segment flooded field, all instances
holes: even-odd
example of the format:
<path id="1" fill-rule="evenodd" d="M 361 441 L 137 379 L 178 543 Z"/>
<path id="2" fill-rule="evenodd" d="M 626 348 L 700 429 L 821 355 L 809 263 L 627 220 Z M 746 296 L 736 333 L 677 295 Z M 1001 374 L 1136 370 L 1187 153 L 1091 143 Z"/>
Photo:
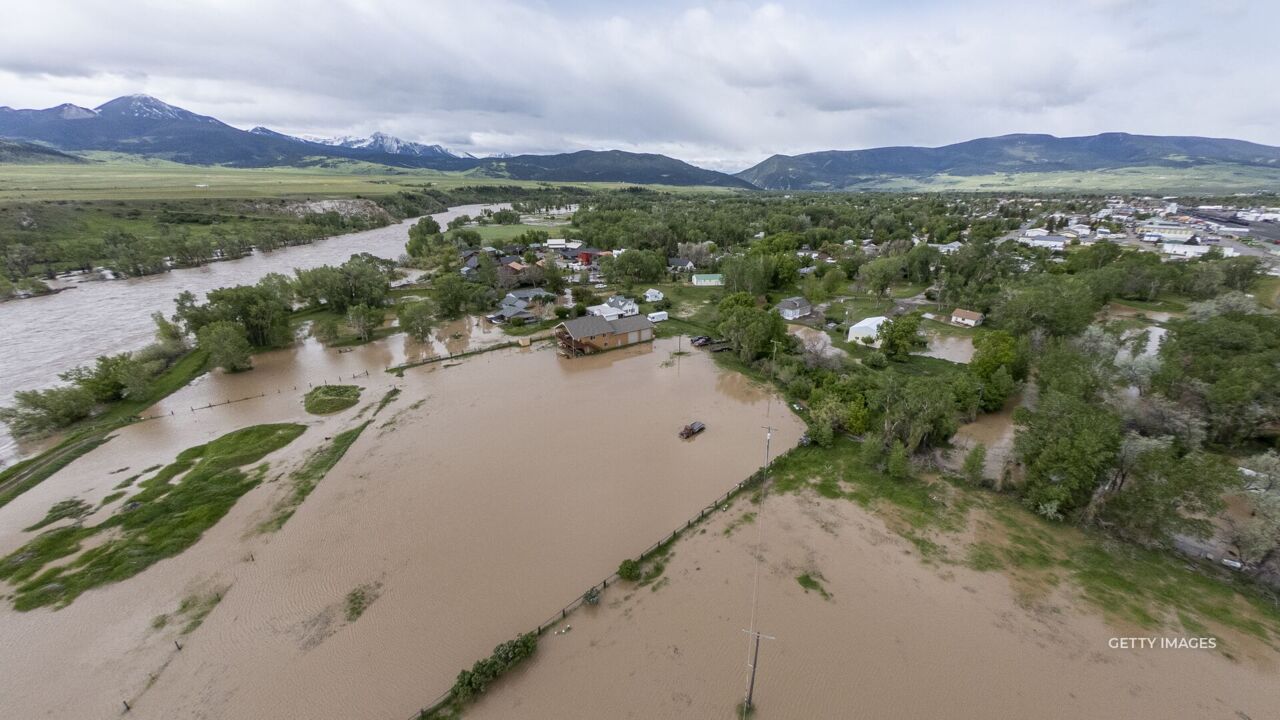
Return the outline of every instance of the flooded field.
<path id="1" fill-rule="evenodd" d="M 767 568 L 760 581 L 757 628 L 775 639 L 762 642 L 755 694 L 758 719 L 855 718 L 947 718 L 952 719 L 1033 718 L 1151 720 L 1174 718 L 1267 718 L 1280 716 L 1280 685 L 1273 651 L 1261 659 L 1241 654 L 1234 659 L 1206 650 L 1112 650 L 1107 643 L 1115 635 L 1146 635 L 1109 626 L 1095 613 L 1084 613 L 1063 602 L 1029 608 L 1020 605 L 1005 576 L 956 566 L 936 567 L 921 562 L 913 545 L 888 531 L 881 520 L 847 501 L 789 495 L 769 498 L 763 510 L 763 545 L 751 524 L 732 530 L 743 508 L 733 509 L 676 545 L 666 571 L 669 582 L 658 588 L 610 588 L 599 605 L 573 617 L 571 633 L 546 635 L 533 659 L 499 682 L 465 715 L 469 719 L 602 717 L 671 718 L 732 718 L 746 688 L 747 636 L 756 552 L 762 552 Z M 797 576 L 819 577 L 823 592 L 802 588 Z"/>
<path id="2" fill-rule="evenodd" d="M 775 426 L 774 452 L 795 445 L 803 429 L 782 404 L 743 376 L 721 372 L 705 353 L 674 357 L 675 339 L 592 357 L 566 361 L 544 347 L 510 349 L 411 369 L 400 379 L 382 370 L 421 350 L 397 336 L 341 354 L 312 343 L 256 357 L 254 371 L 236 375 L 213 374 L 154 408 L 155 419 L 125 428 L 112 440 L 0 510 L 0 551 L 10 552 L 31 537 L 20 529 L 38 521 L 53 503 L 74 496 L 96 505 L 125 477 L 235 428 L 254 423 L 296 421 L 312 426 L 296 442 L 270 457 L 269 481 L 249 492 L 193 548 L 126 581 L 88 592 L 62 611 L 0 609 L 0 696 L 10 717 L 115 718 L 129 700 L 134 718 L 406 718 L 452 684 L 455 673 L 518 632 L 530 629 L 752 472 L 763 460 L 763 424 Z M 355 424 L 357 413 L 394 386 L 403 393 L 386 408 L 281 530 L 263 535 L 256 530 L 288 489 L 277 478 L 331 436 Z M 307 382 L 354 383 L 366 388 L 357 407 L 329 416 L 307 416 L 299 403 Z M 215 593 L 222 600 L 197 630 L 183 636 L 180 623 L 154 627 L 156 616 L 175 613 L 185 598 Z M 347 595 L 357 588 L 369 588 L 370 606 L 353 622 L 345 613 Z M 456 341 L 484 341 L 488 334 L 469 324 L 444 334 Z M 696 418 L 709 429 L 688 443 L 675 437 L 680 426 Z M 201 411 L 190 408 L 241 398 L 253 398 Z"/>
<path id="3" fill-rule="evenodd" d="M 946 360 L 957 363 L 966 364 L 971 361 L 975 351 L 972 337 L 965 335 L 953 335 L 927 329 L 925 336 L 928 343 L 927 349 L 918 354 L 926 356 Z"/>
<path id="4" fill-rule="evenodd" d="M 151 341 L 155 329 L 149 317 L 154 312 L 172 313 L 176 295 L 187 289 L 199 297 L 216 288 L 254 282 L 272 272 L 292 275 L 294 269 L 341 263 L 356 253 L 366 252 L 393 259 L 403 253 L 409 228 L 418 220 L 412 219 L 386 227 L 322 239 L 312 244 L 253 254 L 245 258 L 124 280 L 84 283 L 72 291 L 0 304 L 0 337 L 4 337 L 6 352 L 0 355 L 0 404 L 7 404 L 14 391 L 49 386 L 58 383 L 58 374 L 93 361 L 97 356 L 139 349 Z M 0 425 L 0 467 L 11 463 L 30 449 L 16 444 L 4 426 Z M 484 208 L 501 208 L 507 205 L 466 205 L 432 215 L 441 225 L 462 214 L 477 215 Z"/>

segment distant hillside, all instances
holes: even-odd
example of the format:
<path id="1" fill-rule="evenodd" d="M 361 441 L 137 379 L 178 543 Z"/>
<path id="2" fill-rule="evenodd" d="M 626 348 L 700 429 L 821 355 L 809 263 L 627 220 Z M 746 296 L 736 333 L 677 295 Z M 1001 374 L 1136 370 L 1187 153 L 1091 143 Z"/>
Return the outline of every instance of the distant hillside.
<path id="1" fill-rule="evenodd" d="M 520 155 L 507 158 L 494 158 L 481 161 L 480 170 L 485 174 L 506 176 L 517 179 L 559 181 L 601 181 L 646 184 L 691 185 L 754 189 L 750 183 L 726 174 L 708 170 L 659 154 L 641 154 L 612 150 L 608 151 L 583 151 L 553 155 Z"/>
<path id="2" fill-rule="evenodd" d="M 18 110 L 0 106 L 0 137 L 45 143 L 62 150 L 117 152 L 164 159 L 187 164 L 239 167 L 322 166 L 336 159 L 355 160 L 394 167 L 476 172 L 491 176 L 552 181 L 588 181 L 720 186 L 753 189 L 750 183 L 722 173 L 702 169 L 668 157 L 612 151 L 481 159 L 453 154 L 441 146 L 405 141 L 379 132 L 367 138 L 309 140 L 258 127 L 248 132 L 142 94 L 118 98 L 92 109 L 66 104 L 42 110 Z"/>
<path id="3" fill-rule="evenodd" d="M 1123 133 L 1107 133 L 1093 136 L 1060 138 L 1049 135 L 1012 135 L 974 140 L 936 148 L 912 147 L 888 147 L 849 151 L 823 151 L 792 156 L 776 155 L 736 175 L 758 187 L 773 190 L 837 190 L 907 185 L 894 180 L 926 181 L 936 176 L 955 177 L 1033 173 L 1072 173 L 1130 168 L 1168 168 L 1173 171 L 1220 165 L 1269 170 L 1262 175 L 1280 179 L 1280 148 L 1236 140 L 1193 137 L 1131 135 Z"/>
<path id="4" fill-rule="evenodd" d="M 7 163 L 23 163 L 27 164 L 44 163 L 81 163 L 85 161 L 80 158 L 42 146 L 24 142 L 0 139 L 0 164 Z"/>

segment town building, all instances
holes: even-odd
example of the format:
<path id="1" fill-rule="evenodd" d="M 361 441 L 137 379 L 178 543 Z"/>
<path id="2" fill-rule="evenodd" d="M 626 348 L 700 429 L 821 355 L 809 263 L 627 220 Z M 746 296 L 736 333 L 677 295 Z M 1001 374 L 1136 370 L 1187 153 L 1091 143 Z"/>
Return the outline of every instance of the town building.
<path id="1" fill-rule="evenodd" d="M 594 315 L 586 315 L 575 319 L 566 321 L 556 326 L 555 333 L 561 353 L 571 357 L 603 351 L 653 340 L 654 325 L 648 318 L 640 316 L 625 317 L 610 321 Z"/>
<path id="2" fill-rule="evenodd" d="M 975 327 L 983 322 L 985 318 L 984 314 L 978 312 L 960 308 L 956 308 L 951 315 L 951 321 L 953 324 L 962 325 L 969 327 Z"/>

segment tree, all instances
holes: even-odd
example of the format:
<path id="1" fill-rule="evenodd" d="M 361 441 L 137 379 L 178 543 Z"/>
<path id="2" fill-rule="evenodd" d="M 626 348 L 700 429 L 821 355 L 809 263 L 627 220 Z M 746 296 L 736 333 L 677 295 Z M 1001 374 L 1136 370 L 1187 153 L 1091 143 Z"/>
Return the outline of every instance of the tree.
<path id="1" fill-rule="evenodd" d="M 566 281 L 562 271 L 555 262 L 549 260 L 544 264 L 542 281 L 544 286 L 551 294 L 558 295 L 564 292 L 566 285 Z"/>
<path id="2" fill-rule="evenodd" d="M 975 352 L 969 364 L 970 369 L 981 381 L 987 381 L 1001 367 L 1005 367 L 1012 379 L 1021 380 L 1026 376 L 1027 365 L 1026 348 L 1013 335 L 1003 330 L 994 330 L 979 334 L 974 341 Z"/>
<path id="3" fill-rule="evenodd" d="M 919 315 L 913 313 L 882 322 L 877 330 L 877 336 L 881 342 L 880 348 L 889 359 L 901 362 L 908 359 L 910 352 L 920 344 L 918 330 L 921 319 Z"/>
<path id="4" fill-rule="evenodd" d="M 419 301 L 402 303 L 397 308 L 397 318 L 400 329 L 419 342 L 425 342 L 429 340 L 434 320 L 429 303 Z"/>
<path id="5" fill-rule="evenodd" d="M 774 342 L 787 343 L 786 324 L 776 312 L 756 307 L 750 295 L 743 293 L 735 293 L 725 297 L 718 306 L 719 323 L 718 330 L 730 343 L 743 362 L 750 362 L 772 351 Z"/>
<path id="6" fill-rule="evenodd" d="M 890 450 L 887 462 L 886 472 L 891 479 L 898 481 L 904 481 L 910 477 L 910 468 L 907 450 L 900 440 L 894 440 Z"/>
<path id="7" fill-rule="evenodd" d="M 442 241 L 441 230 L 440 226 L 434 218 L 427 216 L 422 218 L 409 229 L 409 240 L 406 245 L 406 253 L 415 258 L 422 258 L 426 256 L 434 245 Z"/>
<path id="8" fill-rule="evenodd" d="M 1131 435 L 1123 443 L 1111 476 L 1098 489 L 1085 513 L 1086 520 L 1094 517 L 1124 536 L 1144 544 L 1168 545 L 1177 534 L 1205 538 L 1212 534 L 1213 525 L 1210 519 L 1220 513 L 1224 505 L 1221 495 L 1239 479 L 1236 471 L 1220 460 L 1196 451 L 1180 458 L 1168 441 Z"/>
<path id="9" fill-rule="evenodd" d="M 20 437 L 62 428 L 89 416 L 95 404 L 92 394 L 81 387 L 73 385 L 39 390 L 17 391 L 14 395 L 14 405 L 0 408 L 0 422 L 4 422 L 13 434 Z"/>
<path id="10" fill-rule="evenodd" d="M 237 372 L 251 368 L 250 354 L 251 348 L 245 329 L 241 324 L 228 320 L 219 320 L 203 326 L 197 334 L 199 348 L 207 352 L 212 365 L 223 368 L 226 372 Z"/>
<path id="11" fill-rule="evenodd" d="M 347 312 L 346 321 L 348 325 L 361 340 L 369 340 L 374 330 L 382 324 L 384 317 L 384 310 L 380 307 L 371 307 L 362 304 L 350 307 Z"/>
<path id="12" fill-rule="evenodd" d="M 666 273 L 666 262 L 663 256 L 656 252 L 644 250 L 629 250 L 618 255 L 603 258 L 600 263 L 601 269 L 608 281 L 628 287 L 639 282 L 655 282 L 662 279 Z"/>
<path id="13" fill-rule="evenodd" d="M 1234 540 L 1240 552 L 1241 559 L 1245 562 L 1254 565 L 1254 574 L 1258 575 L 1272 568 L 1280 559 L 1280 494 L 1271 492 L 1258 495 L 1250 494 L 1250 502 L 1252 506 L 1252 515 L 1235 528 Z"/>
<path id="14" fill-rule="evenodd" d="M 971 483 L 976 485 L 982 482 L 984 476 L 987 451 L 985 445 L 981 443 L 977 443 L 966 456 L 963 462 L 962 469 L 963 476 Z"/>
<path id="15" fill-rule="evenodd" d="M 338 322 L 336 318 L 332 317 L 323 317 L 313 323 L 311 331 L 312 335 L 322 343 L 327 344 L 331 343 L 337 340 L 340 335 Z"/>
<path id="16" fill-rule="evenodd" d="M 1058 519 L 1084 508 L 1093 493 L 1113 466 L 1121 441 L 1121 430 L 1118 420 L 1110 413 L 1087 402 L 1079 396 L 1051 389 L 1043 394 L 1035 411 L 1020 407 L 1013 416 L 1017 427 L 1014 443 L 1014 454 L 1026 469 L 1025 501 L 1038 513 L 1046 517 Z"/>
<path id="17" fill-rule="evenodd" d="M 468 302 L 471 292 L 468 282 L 455 274 L 449 274 L 438 278 L 433 283 L 433 292 L 435 302 L 441 316 L 447 318 L 455 318 L 462 314 L 464 308 Z"/>
<path id="18" fill-rule="evenodd" d="M 900 257 L 880 257 L 865 264 L 859 269 L 859 278 L 863 285 L 878 297 L 884 297 L 892 283 L 900 279 L 904 270 L 904 259 Z"/>
<path id="19" fill-rule="evenodd" d="M 885 382 L 873 396 L 881 411 L 882 426 L 880 436 L 880 448 L 890 447 L 895 440 L 901 441 L 909 455 L 923 448 L 933 447 L 951 437 L 957 428 L 956 408 L 952 392 L 947 380 L 941 377 L 911 377 L 906 379 L 895 373 L 885 375 Z"/>

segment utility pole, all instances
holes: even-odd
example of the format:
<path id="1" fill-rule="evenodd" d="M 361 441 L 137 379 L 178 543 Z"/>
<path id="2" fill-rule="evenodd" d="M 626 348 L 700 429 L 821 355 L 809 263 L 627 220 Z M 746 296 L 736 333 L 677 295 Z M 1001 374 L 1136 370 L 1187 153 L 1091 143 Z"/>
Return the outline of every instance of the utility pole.
<path id="1" fill-rule="evenodd" d="M 766 431 L 765 456 L 761 489 L 760 508 L 757 514 L 758 541 L 755 580 L 753 594 L 750 628 L 742 630 L 751 638 L 751 647 L 748 664 L 749 671 L 748 682 L 743 707 L 743 718 L 752 710 L 760 642 L 761 638 L 773 640 L 777 638 L 760 633 L 756 628 L 756 614 L 758 602 L 759 579 L 763 541 L 763 508 L 767 486 L 770 461 L 771 434 L 776 429 L 769 426 L 762 426 Z"/>

